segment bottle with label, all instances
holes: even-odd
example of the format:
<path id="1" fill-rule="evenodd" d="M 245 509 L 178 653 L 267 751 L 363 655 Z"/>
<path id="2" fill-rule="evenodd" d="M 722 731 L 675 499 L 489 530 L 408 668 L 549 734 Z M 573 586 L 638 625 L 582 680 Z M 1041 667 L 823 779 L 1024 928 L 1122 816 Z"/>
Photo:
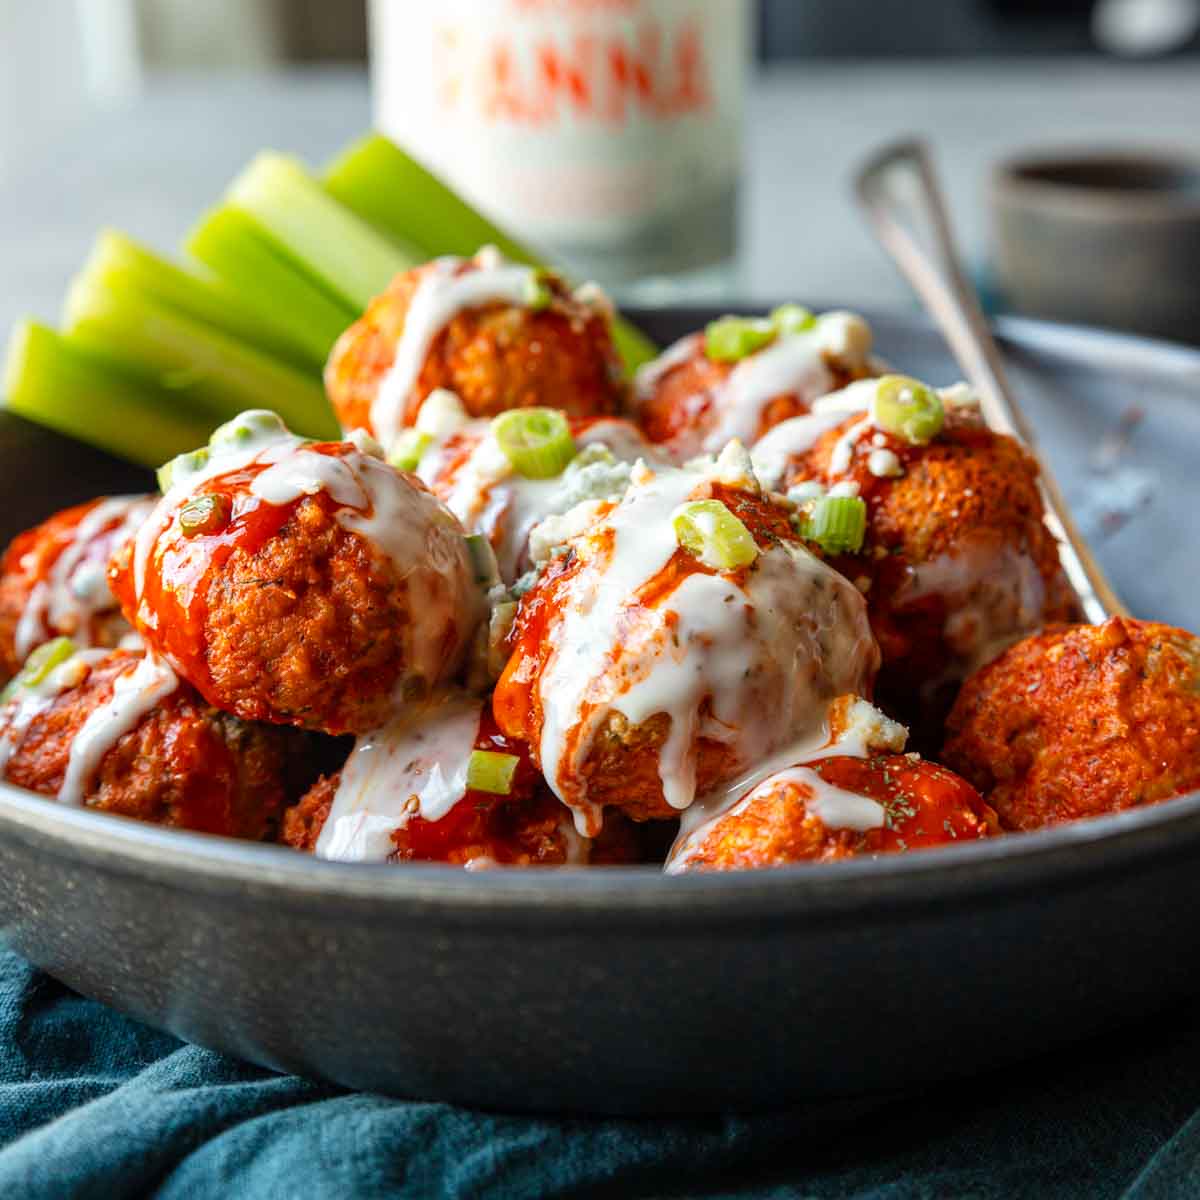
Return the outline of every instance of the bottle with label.
<path id="1" fill-rule="evenodd" d="M 743 90 L 751 42 L 752 0 L 436 0 L 371 0 L 371 41 L 375 116 L 378 127 L 436 172 L 491 218 L 579 275 L 597 279 L 626 299 L 682 291 L 712 291 L 726 281 L 734 256 Z"/>

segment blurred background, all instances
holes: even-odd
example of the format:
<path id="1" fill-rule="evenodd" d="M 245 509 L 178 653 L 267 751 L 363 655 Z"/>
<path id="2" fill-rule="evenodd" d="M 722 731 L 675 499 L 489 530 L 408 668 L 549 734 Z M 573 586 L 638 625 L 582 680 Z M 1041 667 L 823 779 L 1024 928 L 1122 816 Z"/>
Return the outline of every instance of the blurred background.
<path id="1" fill-rule="evenodd" d="M 973 269 L 991 304 L 1200 339 L 1196 300 L 1174 298 L 1167 325 L 1135 304 L 1100 306 L 1093 286 L 1060 295 L 1078 245 L 1067 231 L 1045 229 L 1037 193 L 1016 195 L 1016 224 L 1005 225 L 989 184 L 997 163 L 1026 152 L 1090 150 L 1170 157 L 1166 172 L 1105 178 L 1103 188 L 1067 187 L 1067 201 L 1087 205 L 1098 189 L 1167 205 L 1178 226 L 1165 250 L 1169 263 L 1200 271 L 1196 176 L 1190 166 L 1200 108 L 1200 0 L 848 0 L 446 0 L 435 6 L 400 0 L 338 0 L 0 0 L 0 323 L 28 309 L 50 318 L 98 226 L 114 223 L 153 245 L 169 249 L 256 150 L 269 145 L 320 163 L 374 119 L 506 224 L 614 288 L 622 298 L 843 301 L 863 305 L 909 303 L 908 293 L 867 238 L 847 197 L 847 176 L 862 156 L 889 137 L 916 132 L 932 140 Z M 565 38 L 608 21 L 640 38 L 642 18 L 661 22 L 663 64 L 677 66 L 688 86 L 684 18 L 701 23 L 699 86 L 710 83 L 708 124 L 689 114 L 674 123 L 636 111 L 621 128 L 496 131 L 459 116 L 416 120 L 445 88 L 444 47 L 512 34 L 519 67 L 523 23 Z M 544 196 L 587 178 L 614 195 L 605 213 L 552 213 Z M 1157 260 L 1122 278 L 1127 297 L 1167 269 Z M 1105 231 L 1124 250 L 1144 233 L 1118 221 Z M 626 87 L 640 87 L 635 53 Z M 556 84 L 567 90 L 579 82 L 566 71 Z M 545 159 L 543 177 L 524 169 Z"/>

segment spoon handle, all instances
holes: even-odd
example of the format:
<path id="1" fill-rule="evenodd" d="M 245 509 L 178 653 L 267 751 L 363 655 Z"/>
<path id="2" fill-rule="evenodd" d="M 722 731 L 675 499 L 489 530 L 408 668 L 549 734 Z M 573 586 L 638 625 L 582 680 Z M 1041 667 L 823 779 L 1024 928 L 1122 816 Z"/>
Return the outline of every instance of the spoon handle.
<path id="1" fill-rule="evenodd" d="M 1087 619 L 1095 624 L 1113 615 L 1129 615 L 1076 527 L 1057 483 L 1037 448 L 1035 435 L 1007 377 L 1001 355 L 973 288 L 963 272 L 942 194 L 927 146 L 919 140 L 906 140 L 884 147 L 863 165 L 854 179 L 857 196 L 881 245 L 913 287 L 945 337 L 961 369 L 978 394 L 984 417 L 991 428 L 1019 438 L 1038 462 L 1048 527 L 1058 540 L 1062 564 Z M 925 248 L 915 232 L 922 227 L 932 244 L 932 253 Z"/>

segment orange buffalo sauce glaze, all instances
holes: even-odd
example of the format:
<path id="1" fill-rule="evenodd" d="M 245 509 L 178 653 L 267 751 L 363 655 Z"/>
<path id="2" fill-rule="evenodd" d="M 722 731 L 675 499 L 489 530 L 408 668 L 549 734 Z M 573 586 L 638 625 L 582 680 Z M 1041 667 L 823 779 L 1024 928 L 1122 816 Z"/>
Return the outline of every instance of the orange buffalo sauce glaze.
<path id="1" fill-rule="evenodd" d="M 256 462 L 204 481 L 186 500 L 209 494 L 223 497 L 228 520 L 223 528 L 188 535 L 180 528 L 178 507 L 156 537 L 147 560 L 142 595 L 136 596 L 134 556 L 110 568 L 110 585 L 129 621 L 211 702 L 216 703 L 207 661 L 206 625 L 208 588 L 235 550 L 253 556 L 285 525 L 304 501 L 313 501 L 334 512 L 342 508 L 324 489 L 282 505 L 271 504 L 250 493 L 252 481 L 273 464 Z M 355 452 L 354 447 L 343 443 L 313 443 L 303 449 L 337 458 Z"/>
<path id="2" fill-rule="evenodd" d="M 891 755 L 866 758 L 838 756 L 813 762 L 807 766 L 833 786 L 876 800 L 887 814 L 885 827 L 850 836 L 862 839 L 862 852 L 895 852 L 992 835 L 999 831 L 997 816 L 971 784 L 949 770 L 917 756 Z"/>
<path id="3" fill-rule="evenodd" d="M 511 654 L 493 694 L 492 708 L 498 727 L 508 735 L 529 743 L 536 762 L 543 720 L 539 682 L 557 642 L 557 630 L 569 599 L 571 582 L 585 564 L 571 551 L 549 564 L 535 586 L 523 597 L 510 638 Z M 724 484 L 699 482 L 694 498 L 710 498 L 719 500 L 747 526 L 762 551 L 783 540 L 795 543 L 799 540 L 789 521 L 787 512 L 763 496 Z M 677 549 L 662 569 L 644 583 L 621 612 L 618 625 L 638 626 L 641 612 L 661 606 L 691 574 L 718 574 L 682 547 Z M 614 532 L 608 527 L 586 535 L 593 545 L 588 562 L 607 562 L 613 551 Z M 572 730 L 567 734 L 565 760 L 572 760 L 593 706 L 584 703 Z M 625 639 L 621 627 L 611 630 L 611 663 L 620 661 Z M 722 573 L 740 586 L 744 583 L 749 569 Z M 670 628 L 673 614 L 668 614 L 663 622 Z"/>
<path id="4" fill-rule="evenodd" d="M 556 798 L 546 789 L 525 745 L 504 735 L 485 707 L 475 743 L 475 749 L 515 755 L 518 759 L 510 793 L 502 795 L 469 789 L 445 817 L 432 822 L 415 815 L 393 835 L 397 859 L 459 863 L 484 856 L 500 864 L 519 864 L 531 861 L 531 837 L 539 828 L 550 834 L 568 814 Z"/>

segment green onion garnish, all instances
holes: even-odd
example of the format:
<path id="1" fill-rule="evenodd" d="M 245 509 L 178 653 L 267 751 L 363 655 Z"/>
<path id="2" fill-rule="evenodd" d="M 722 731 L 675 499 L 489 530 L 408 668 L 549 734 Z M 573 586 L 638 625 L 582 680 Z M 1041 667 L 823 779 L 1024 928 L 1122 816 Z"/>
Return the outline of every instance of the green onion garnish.
<path id="1" fill-rule="evenodd" d="M 794 304 L 785 304 L 778 307 L 771 312 L 769 320 L 781 336 L 794 334 L 806 331 L 814 327 L 816 323 L 816 318 L 810 310 L 800 305 Z"/>
<path id="2" fill-rule="evenodd" d="M 18 678 L 21 686 L 33 687 L 43 682 L 53 669 L 71 657 L 77 651 L 72 639 L 61 635 L 35 648 L 28 656 Z"/>
<path id="3" fill-rule="evenodd" d="M 542 268 L 536 268 L 530 271 L 526 291 L 525 306 L 531 310 L 538 311 L 548 309 L 553 300 L 553 293 L 550 283 L 554 277 L 552 273 Z"/>
<path id="4" fill-rule="evenodd" d="M 263 438 L 274 438 L 285 436 L 288 432 L 286 425 L 276 413 L 263 409 L 253 409 L 244 412 L 215 429 L 209 440 L 210 449 L 215 452 L 230 449 L 243 448 L 253 441 Z"/>
<path id="5" fill-rule="evenodd" d="M 467 786 L 469 790 L 480 791 L 498 795 L 507 795 L 511 793 L 514 776 L 520 759 L 514 755 L 493 751 L 473 750 L 470 756 L 467 772 Z"/>
<path id="6" fill-rule="evenodd" d="M 209 460 L 210 452 L 206 447 L 178 455 L 159 468 L 156 474 L 160 490 L 165 494 L 170 490 L 172 486 L 186 476 L 202 470 Z"/>
<path id="7" fill-rule="evenodd" d="M 924 444 L 935 438 L 944 425 L 944 409 L 936 391 L 915 379 L 898 375 L 886 375 L 879 379 L 872 406 L 872 417 L 877 427 L 912 444 Z"/>
<path id="8" fill-rule="evenodd" d="M 192 498 L 179 511 L 179 522 L 181 530 L 188 537 L 219 532 L 228 525 L 231 514 L 231 503 L 228 497 L 222 494 L 206 493 Z"/>
<path id="9" fill-rule="evenodd" d="M 518 473 L 530 479 L 546 479 L 560 474 L 575 455 L 575 445 L 565 414 L 558 410 L 547 408 L 527 408 L 507 411 L 493 420 L 492 431 L 500 447 Z"/>
<path id="10" fill-rule="evenodd" d="M 705 331 L 705 354 L 711 360 L 719 362 L 736 362 L 752 354 L 772 341 L 777 335 L 777 329 L 771 321 L 763 319 L 733 316 L 725 316 L 707 324 Z"/>
<path id="11" fill-rule="evenodd" d="M 819 544 L 826 554 L 856 553 L 862 548 L 866 530 L 866 503 L 861 497 L 836 496 L 824 496 L 816 501 L 801 530 L 803 537 Z"/>
<path id="12" fill-rule="evenodd" d="M 673 514 L 673 525 L 678 543 L 705 565 L 718 570 L 730 570 L 748 566 L 754 562 L 758 554 L 758 547 L 746 525 L 720 501 L 710 499 L 688 502 L 678 507 Z"/>
<path id="13" fill-rule="evenodd" d="M 397 470 L 411 472 L 416 470 L 424 454 L 434 439 L 430 434 L 411 428 L 403 431 L 393 442 L 387 457 L 388 463 Z"/>

